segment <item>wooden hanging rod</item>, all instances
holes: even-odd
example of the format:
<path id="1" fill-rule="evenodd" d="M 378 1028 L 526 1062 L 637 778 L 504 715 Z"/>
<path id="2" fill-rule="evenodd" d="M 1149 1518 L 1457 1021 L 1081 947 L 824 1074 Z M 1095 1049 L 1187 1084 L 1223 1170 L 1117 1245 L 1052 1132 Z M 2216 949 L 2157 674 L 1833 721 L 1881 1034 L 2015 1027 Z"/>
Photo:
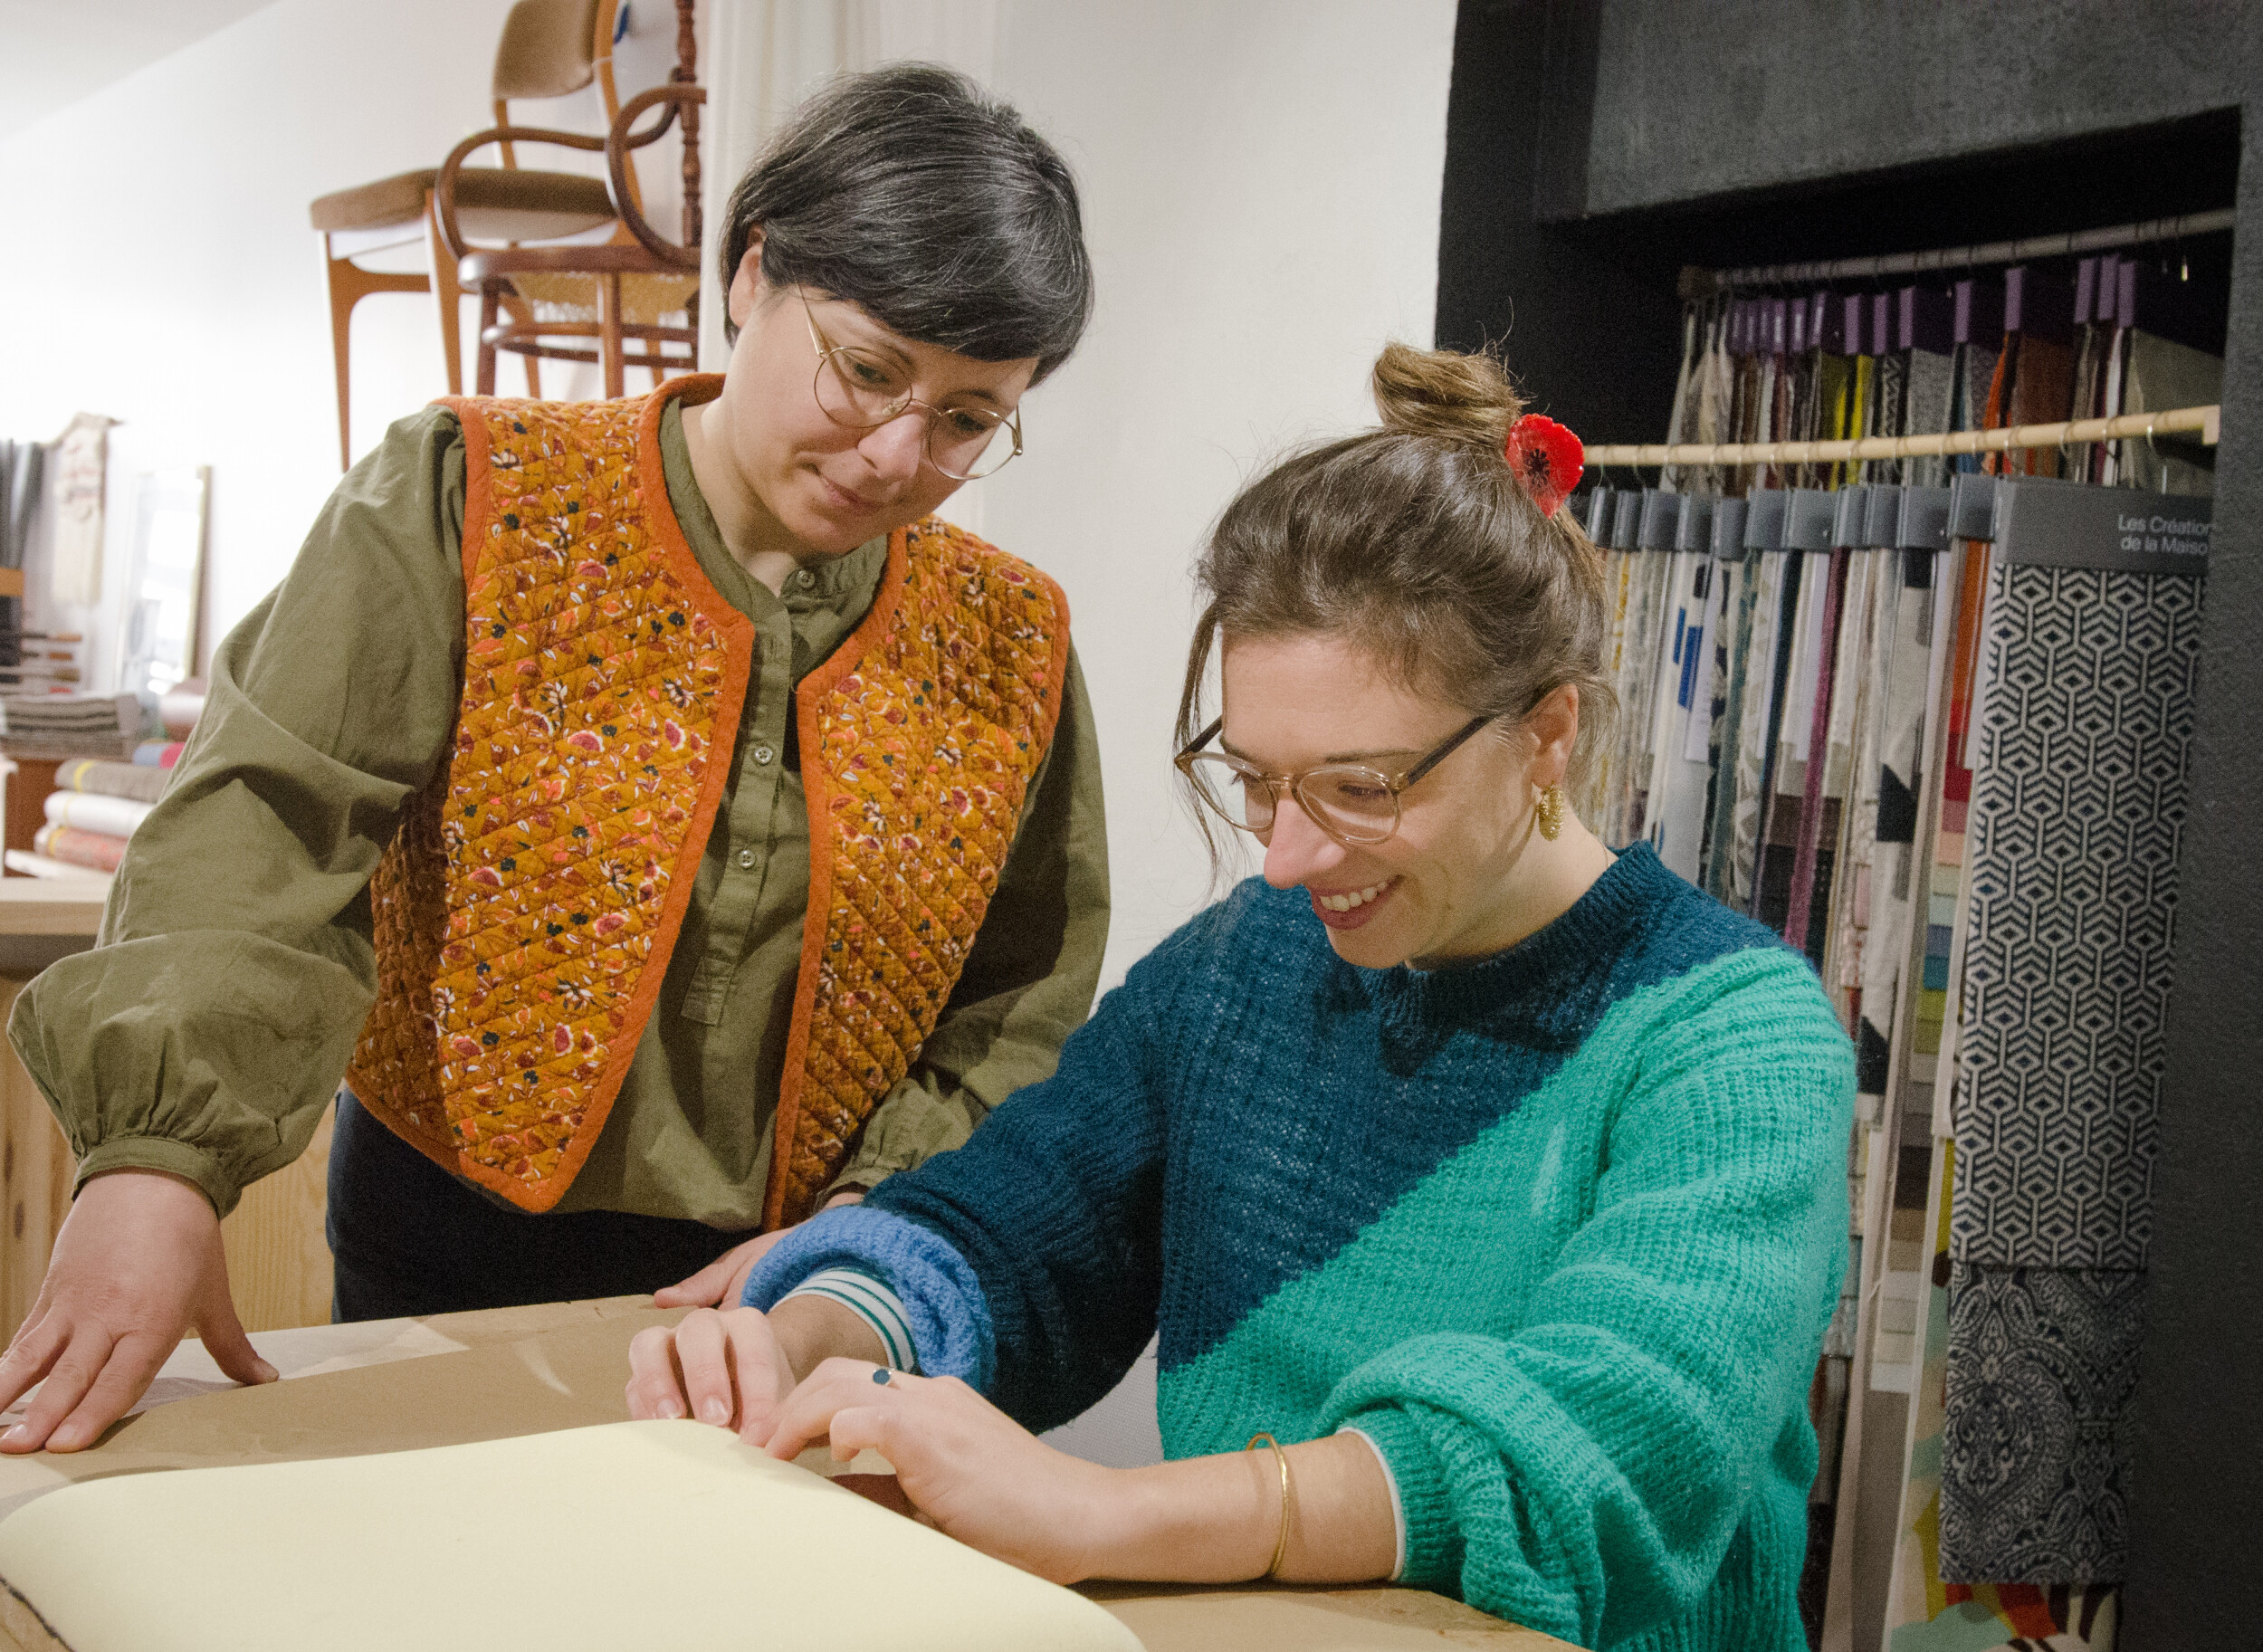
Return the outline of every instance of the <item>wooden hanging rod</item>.
<path id="1" fill-rule="evenodd" d="M 1682 292 L 1687 299 L 1723 290 L 2013 264 L 2034 259 L 2076 255 L 2121 247 L 2201 235 L 2233 228 L 2236 214 L 2231 208 L 2166 217 L 2117 226 L 1924 252 L 1711 271 L 1691 266 L 1683 272 Z"/>
<path id="2" fill-rule="evenodd" d="M 1934 456 L 2072 445 L 2124 438 L 2199 431 L 2201 443 L 2211 446 L 2219 443 L 2220 406 L 2213 405 L 2106 418 L 2013 426 L 1987 430 L 1894 437 L 1877 436 L 1850 440 L 1715 444 L 1693 444 L 1598 445 L 1587 448 L 1584 460 L 1589 466 L 1790 464 Z"/>

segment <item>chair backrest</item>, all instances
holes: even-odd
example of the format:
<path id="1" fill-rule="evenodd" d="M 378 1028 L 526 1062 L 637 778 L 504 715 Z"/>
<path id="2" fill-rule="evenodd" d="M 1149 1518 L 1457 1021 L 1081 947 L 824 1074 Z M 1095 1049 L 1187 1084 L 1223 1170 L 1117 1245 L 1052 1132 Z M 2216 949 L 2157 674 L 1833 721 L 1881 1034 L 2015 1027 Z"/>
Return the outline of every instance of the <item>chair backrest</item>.
<path id="1" fill-rule="evenodd" d="M 499 104 L 513 99 L 546 99 L 568 95 L 590 84 L 596 73 L 597 14 L 603 0 L 516 0 L 506 18 L 498 45 L 492 82 L 492 96 Z"/>
<path id="2" fill-rule="evenodd" d="M 517 0 L 507 15 L 499 41 L 492 83 L 493 114 L 497 126 L 510 126 L 509 101 L 513 99 L 548 99 L 568 95 L 597 81 L 608 126 L 619 110 L 612 62 L 613 34 L 620 0 Z M 499 146 L 503 167 L 516 168 L 515 148 L 507 140 Z"/>

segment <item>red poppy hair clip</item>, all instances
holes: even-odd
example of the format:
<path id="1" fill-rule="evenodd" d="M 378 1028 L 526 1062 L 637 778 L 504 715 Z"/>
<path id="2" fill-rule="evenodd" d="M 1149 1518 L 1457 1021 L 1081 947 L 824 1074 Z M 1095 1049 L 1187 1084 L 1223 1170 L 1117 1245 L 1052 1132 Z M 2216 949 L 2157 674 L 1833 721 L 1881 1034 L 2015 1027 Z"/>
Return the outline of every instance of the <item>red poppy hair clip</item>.
<path id="1" fill-rule="evenodd" d="M 1575 488 L 1583 472 L 1584 450 L 1581 442 L 1571 431 L 1549 417 L 1526 414 L 1511 427 L 1504 446 L 1504 458 L 1544 517 L 1553 515 Z"/>

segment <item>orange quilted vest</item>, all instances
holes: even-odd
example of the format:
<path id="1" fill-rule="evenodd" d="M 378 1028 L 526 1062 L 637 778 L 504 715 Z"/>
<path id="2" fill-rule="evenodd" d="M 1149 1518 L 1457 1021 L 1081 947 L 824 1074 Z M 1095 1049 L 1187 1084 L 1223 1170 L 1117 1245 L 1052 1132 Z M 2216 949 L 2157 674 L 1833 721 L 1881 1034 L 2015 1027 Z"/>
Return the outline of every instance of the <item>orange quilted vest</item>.
<path id="1" fill-rule="evenodd" d="M 656 998 L 726 782 L 753 656 L 754 628 L 703 577 L 668 505 L 657 432 L 668 399 L 711 397 L 721 381 L 686 377 L 635 401 L 559 404 L 451 397 L 467 447 L 464 689 L 447 769 L 414 796 L 369 886 L 380 985 L 347 1078 L 358 1100 L 428 1158 L 532 1212 L 553 1207 L 595 1146 Z M 1067 603 L 1049 578 L 932 517 L 891 536 L 884 578 L 869 615 L 796 694 L 810 839 L 809 902 L 765 1204 L 766 1227 L 800 1220 L 837 1170 L 874 1106 L 906 1072 L 954 988 L 1012 845 L 1023 801 L 1057 722 L 1067 658 Z"/>

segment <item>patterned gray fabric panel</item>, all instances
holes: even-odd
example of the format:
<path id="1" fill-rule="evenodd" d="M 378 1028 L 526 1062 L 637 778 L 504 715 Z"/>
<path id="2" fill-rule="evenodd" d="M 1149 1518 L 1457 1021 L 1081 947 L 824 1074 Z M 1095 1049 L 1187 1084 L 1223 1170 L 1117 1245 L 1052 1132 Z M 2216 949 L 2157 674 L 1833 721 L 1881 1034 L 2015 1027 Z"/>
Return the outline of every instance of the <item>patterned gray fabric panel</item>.
<path id="1" fill-rule="evenodd" d="M 1953 1262 L 1949 1290 L 1949 1344 L 1942 1455 L 1939 1575 L 1945 1581 L 2055 1584 L 2118 1581 L 2125 1572 L 2128 1404 L 2135 1390 L 2146 1276 L 2135 1271 L 2000 1267 Z"/>
<path id="2" fill-rule="evenodd" d="M 1991 573 L 1980 742 L 1966 844 L 1971 894 L 1957 1122 L 1961 1155 L 1951 1249 L 1957 1260 L 1994 1265 L 2130 1269 L 2144 1267 L 2151 1227 L 2150 1178 L 2170 977 L 2178 851 L 2186 802 L 2203 582 L 2176 576 L 2000 564 Z"/>

